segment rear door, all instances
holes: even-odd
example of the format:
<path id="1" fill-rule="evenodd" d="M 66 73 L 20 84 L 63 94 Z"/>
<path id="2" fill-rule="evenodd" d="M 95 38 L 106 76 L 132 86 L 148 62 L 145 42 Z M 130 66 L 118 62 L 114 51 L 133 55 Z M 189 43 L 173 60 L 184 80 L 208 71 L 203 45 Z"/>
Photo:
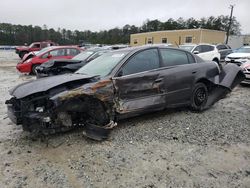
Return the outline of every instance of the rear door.
<path id="1" fill-rule="evenodd" d="M 154 49 L 149 49 L 138 52 L 125 62 L 116 75 L 113 79 L 113 81 L 115 88 L 115 101 L 117 105 L 117 109 L 118 113 L 123 114 L 127 114 L 130 112 L 139 112 L 147 110 L 155 110 L 164 107 L 165 103 L 164 90 L 164 86 L 162 78 L 160 72 L 161 72 L 160 68 L 159 54 L 157 48 L 152 48 Z"/>
<path id="2" fill-rule="evenodd" d="M 197 63 L 195 63 L 195 61 L 193 57 L 190 53 L 180 50 L 176 49 L 170 49 L 164 48 L 159 50 L 162 58 L 162 65 L 165 69 L 161 73 L 164 78 L 164 88 L 166 100 L 166 106 L 168 107 L 181 105 L 189 103 L 191 97 L 193 82 L 194 84 L 195 77 L 198 72 Z"/>
<path id="3" fill-rule="evenodd" d="M 40 64 L 49 61 L 47 60 L 56 59 L 65 59 L 66 56 L 67 58 L 66 53 L 67 55 L 66 49 L 62 48 L 60 49 L 54 49 L 46 53 L 40 57 L 39 62 Z"/>

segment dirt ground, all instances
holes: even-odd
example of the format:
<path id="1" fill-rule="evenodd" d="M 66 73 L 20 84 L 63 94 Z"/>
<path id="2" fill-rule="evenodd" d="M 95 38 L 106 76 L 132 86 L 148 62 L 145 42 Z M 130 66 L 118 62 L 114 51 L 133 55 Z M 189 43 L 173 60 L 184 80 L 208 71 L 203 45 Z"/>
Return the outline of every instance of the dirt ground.
<path id="1" fill-rule="evenodd" d="M 113 187 L 117 188 L 134 187 L 149 188 L 160 187 L 250 187 L 250 87 L 239 86 L 225 98 L 217 103 L 210 109 L 202 113 L 193 113 L 186 109 L 167 110 L 142 116 L 119 122 L 117 126 L 113 131 L 109 140 L 102 142 L 97 142 L 85 138 L 80 130 L 71 131 L 67 133 L 49 136 L 47 144 L 43 139 L 35 137 L 26 132 L 23 132 L 21 127 L 15 125 L 7 118 L 5 100 L 10 98 L 7 90 L 18 84 L 35 78 L 17 73 L 15 66 L 19 59 L 13 51 L 0 51 L 0 162 L 0 188 L 11 187 L 58 187 L 63 188 L 72 187 Z"/>

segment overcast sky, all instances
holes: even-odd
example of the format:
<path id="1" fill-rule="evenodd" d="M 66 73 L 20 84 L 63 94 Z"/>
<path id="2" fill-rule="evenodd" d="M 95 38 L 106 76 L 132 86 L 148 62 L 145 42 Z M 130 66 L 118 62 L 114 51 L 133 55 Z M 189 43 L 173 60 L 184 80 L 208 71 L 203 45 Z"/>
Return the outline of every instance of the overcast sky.
<path id="1" fill-rule="evenodd" d="M 197 18 L 212 16 L 229 15 L 231 10 L 228 8 L 230 4 L 236 4 L 233 15 L 234 15 L 240 23 L 243 34 L 250 33 L 250 0 L 41 0 L 0 0 L 0 22 L 5 22 L 15 24 L 29 25 L 29 24 L 41 26 L 45 24 L 50 28 L 60 28 L 97 31 L 117 27 L 121 27 L 127 24 L 139 26 L 147 19 L 158 19 L 162 21 L 165 21 L 170 18 L 178 19 L 179 17 L 188 18 L 192 17 Z"/>

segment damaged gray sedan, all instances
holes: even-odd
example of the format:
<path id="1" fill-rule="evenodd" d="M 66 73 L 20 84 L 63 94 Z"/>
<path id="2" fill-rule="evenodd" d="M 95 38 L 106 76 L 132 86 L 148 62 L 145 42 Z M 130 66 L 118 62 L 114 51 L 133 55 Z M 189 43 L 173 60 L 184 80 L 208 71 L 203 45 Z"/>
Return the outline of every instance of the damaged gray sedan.
<path id="1" fill-rule="evenodd" d="M 8 108 L 8 116 L 17 125 L 21 124 L 24 130 L 37 133 L 48 134 L 65 131 L 78 127 L 84 127 L 86 136 L 94 139 L 101 140 L 107 138 L 110 131 L 116 124 L 119 119 L 127 118 L 149 112 L 161 110 L 174 107 L 187 106 L 196 111 L 202 111 L 208 108 L 223 97 L 245 78 L 241 69 L 237 66 L 232 64 L 228 64 L 221 68 L 215 63 L 211 61 L 205 61 L 196 56 L 184 50 L 172 48 L 151 46 L 153 47 L 148 47 L 128 48 L 104 54 L 86 65 L 73 74 L 62 75 L 45 78 L 21 84 L 17 86 L 10 91 L 11 99 L 6 101 Z"/>

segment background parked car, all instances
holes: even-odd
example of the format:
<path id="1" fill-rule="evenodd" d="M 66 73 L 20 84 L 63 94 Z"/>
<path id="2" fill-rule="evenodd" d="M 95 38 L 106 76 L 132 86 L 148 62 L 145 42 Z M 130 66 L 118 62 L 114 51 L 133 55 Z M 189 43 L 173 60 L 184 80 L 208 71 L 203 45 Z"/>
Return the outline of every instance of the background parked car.
<path id="1" fill-rule="evenodd" d="M 24 46 L 16 47 L 16 52 L 19 56 L 22 59 L 24 55 L 30 52 L 36 51 L 40 51 L 42 49 L 46 47 L 59 45 L 51 41 L 43 41 L 41 42 L 35 42 L 31 44 L 28 46 Z"/>
<path id="2" fill-rule="evenodd" d="M 53 47 L 49 47 L 45 48 L 38 53 L 33 57 L 23 62 L 18 63 L 16 67 L 18 70 L 19 71 L 23 73 L 31 73 L 35 74 L 36 68 L 38 66 L 46 62 L 51 59 L 70 59 L 81 52 L 83 50 L 78 47 L 72 46 L 51 46 Z"/>
<path id="3" fill-rule="evenodd" d="M 197 44 L 199 45 L 193 44 L 186 44 L 184 45 L 183 45 L 178 46 L 182 49 L 184 49 L 193 53 L 205 60 L 211 61 L 215 61 L 216 62 L 219 64 L 221 55 L 220 54 L 218 50 L 215 45 L 205 44 Z"/>
<path id="4" fill-rule="evenodd" d="M 216 47 L 217 48 L 219 52 L 221 57 L 220 58 L 221 61 L 225 60 L 225 57 L 233 52 L 232 51 L 232 50 L 230 46 L 226 44 L 217 44 Z"/>
<path id="5" fill-rule="evenodd" d="M 240 66 L 245 63 L 247 63 L 250 59 L 250 46 L 244 46 L 238 49 L 233 51 L 233 53 L 232 53 L 227 56 L 226 55 L 225 62 L 228 63 L 234 63 Z"/>
<path id="6" fill-rule="evenodd" d="M 245 84 L 250 84 L 250 60 L 248 60 L 248 62 L 242 64 L 241 67 L 242 68 L 245 75 L 245 79 L 240 83 L 244 85 Z"/>
<path id="7" fill-rule="evenodd" d="M 36 68 L 36 72 L 37 78 L 43 77 L 56 75 L 68 73 L 72 73 L 74 72 L 83 66 L 87 63 L 105 53 L 111 50 L 106 49 L 98 48 L 94 48 L 82 52 L 71 59 L 53 59 L 48 61 L 37 67 Z"/>

